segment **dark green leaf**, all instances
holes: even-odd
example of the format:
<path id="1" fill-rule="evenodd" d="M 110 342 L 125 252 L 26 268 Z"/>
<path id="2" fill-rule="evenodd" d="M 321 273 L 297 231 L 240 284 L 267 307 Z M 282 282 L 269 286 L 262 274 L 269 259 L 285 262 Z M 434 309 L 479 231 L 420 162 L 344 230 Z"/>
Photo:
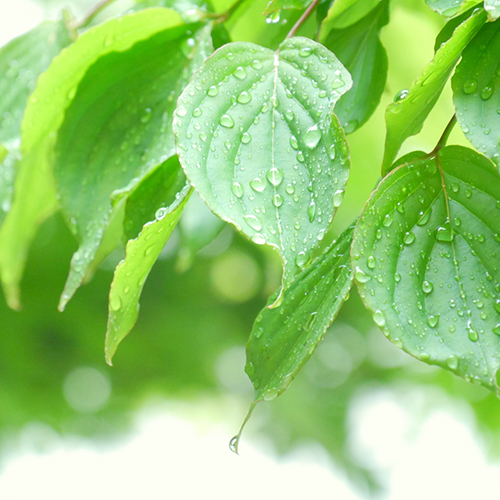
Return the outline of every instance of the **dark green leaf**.
<path id="1" fill-rule="evenodd" d="M 174 154 L 175 150 L 171 121 L 176 99 L 194 71 L 210 52 L 210 28 L 199 31 L 199 25 L 183 25 L 178 14 L 169 9 L 143 10 L 127 17 L 130 21 L 135 18 L 155 15 L 163 20 L 162 29 L 125 50 L 102 55 L 88 70 L 77 86 L 58 134 L 55 155 L 55 175 L 62 208 L 79 242 L 79 248 L 73 257 L 69 276 L 60 303 L 61 310 L 78 287 L 100 244 L 111 210 L 111 199 L 117 200 L 133 191 L 145 175 Z M 193 35 L 196 31 L 199 43 L 195 44 Z"/>
<path id="2" fill-rule="evenodd" d="M 168 208 L 162 208 L 157 211 L 155 220 L 146 224 L 137 238 L 128 242 L 126 249 L 126 258 L 116 268 L 110 291 L 108 325 L 105 348 L 106 360 L 110 364 L 119 344 L 133 327 L 137 319 L 139 311 L 139 299 L 146 279 L 153 266 L 175 227 L 179 219 L 183 209 L 189 197 L 191 186 L 185 185 L 176 201 Z"/>
<path id="3" fill-rule="evenodd" d="M 346 133 L 351 133 L 365 123 L 375 110 L 379 103 L 385 86 L 388 64 L 386 52 L 379 39 L 380 30 L 388 21 L 388 1 L 383 1 L 366 16 L 356 23 L 344 29 L 333 29 L 321 42 L 336 55 L 350 73 L 353 80 L 353 87 L 343 96 L 339 100 L 335 108 L 335 112 Z"/>
<path id="4" fill-rule="evenodd" d="M 264 10 L 264 15 L 268 15 L 281 10 L 282 9 L 305 9 L 311 4 L 312 0 L 271 0 L 268 5 L 265 11 Z"/>
<path id="5" fill-rule="evenodd" d="M 465 49 L 461 60 L 452 79 L 452 85 L 457 118 L 463 131 L 475 148 L 499 164 L 500 146 L 500 20 L 493 23 L 487 23 Z"/>
<path id="6" fill-rule="evenodd" d="M 352 275 L 350 263 L 350 249 L 354 227 L 350 227 L 319 257 L 297 275 L 285 293 L 283 303 L 278 307 L 272 309 L 265 307 L 257 317 L 247 347 L 247 364 L 245 369 L 256 390 L 256 401 L 273 399 L 285 390 L 312 354 L 340 309 L 352 285 Z M 272 296 L 267 305 L 272 305 Z"/>
<path id="7" fill-rule="evenodd" d="M 351 78 L 336 57 L 324 47 L 306 38 L 296 37 L 284 41 L 277 52 L 249 43 L 232 43 L 216 51 L 196 74 L 179 99 L 174 126 L 180 160 L 189 180 L 215 214 L 234 225 L 254 242 L 274 246 L 284 258 L 284 287 L 306 263 L 324 235 L 343 196 L 348 170 L 347 147 L 343 132 L 331 110 L 336 101 L 351 85 Z"/>
<path id="8" fill-rule="evenodd" d="M 322 22 L 320 30 L 320 40 L 325 38 L 332 29 L 342 29 L 352 25 L 358 22 L 380 4 L 380 0 L 335 0 L 328 11 L 327 15 Z"/>
<path id="9" fill-rule="evenodd" d="M 479 383 L 497 392 L 496 375 L 500 362 L 500 175 L 492 163 L 474 151 L 457 146 L 443 148 L 436 158 L 423 159 L 396 168 L 383 180 L 368 202 L 355 229 L 352 251 L 354 274 L 361 296 L 377 324 L 393 343 L 420 360 L 443 367 L 468 380 Z"/>
<path id="10" fill-rule="evenodd" d="M 271 401 L 284 392 L 301 369 L 310 358 L 336 316 L 347 297 L 353 280 L 350 262 L 350 251 L 354 226 L 349 228 L 320 256 L 297 275 L 285 292 L 283 301 L 277 308 L 270 308 L 277 295 L 270 297 L 267 305 L 257 316 L 247 347 L 247 363 L 245 369 L 255 388 L 255 399 L 251 406 L 239 433 L 231 442 L 232 450 L 237 452 L 239 438 L 258 401 Z"/>
<path id="11" fill-rule="evenodd" d="M 387 172 L 402 144 L 409 137 L 418 133 L 422 129 L 423 123 L 434 106 L 463 50 L 486 21 L 486 13 L 481 9 L 456 28 L 451 38 L 439 48 L 433 59 L 424 69 L 420 76 L 415 80 L 407 93 L 396 101 L 388 106 L 386 113 L 387 132 L 383 165 L 383 175 Z"/>
<path id="12" fill-rule="evenodd" d="M 135 239 L 143 227 L 147 222 L 155 220 L 155 214 L 159 209 L 172 206 L 187 182 L 186 178 L 179 164 L 177 156 L 173 156 L 153 170 L 145 177 L 128 198 L 126 202 L 126 210 L 124 222 L 124 231 L 126 240 Z"/>

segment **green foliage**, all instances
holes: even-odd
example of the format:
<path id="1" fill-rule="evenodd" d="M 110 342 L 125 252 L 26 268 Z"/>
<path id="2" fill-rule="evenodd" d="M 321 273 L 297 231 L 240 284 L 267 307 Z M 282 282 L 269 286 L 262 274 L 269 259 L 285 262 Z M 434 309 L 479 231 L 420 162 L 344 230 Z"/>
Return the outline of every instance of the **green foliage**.
<path id="1" fill-rule="evenodd" d="M 72 20 L 44 23 L 0 49 L 0 276 L 9 307 L 20 308 L 19 289 L 30 245 L 42 223 L 45 232 L 58 211 L 79 248 L 67 244 L 53 266 L 61 277 L 51 296 L 63 289 L 59 305 L 62 310 L 82 283 L 99 279 L 99 269 L 115 269 L 109 298 L 105 354 L 108 362 L 136 322 L 145 281 L 168 240 L 179 270 L 194 268 L 198 280 L 208 273 L 196 264 L 195 255 L 205 247 L 206 255 L 222 255 L 234 233 L 225 221 L 236 228 L 235 246 L 253 254 L 260 265 L 239 268 L 253 301 L 251 314 L 236 315 L 231 322 L 213 322 L 214 345 L 185 329 L 201 329 L 201 321 L 187 304 L 198 301 L 207 311 L 214 306 L 210 293 L 178 293 L 179 276 L 168 275 L 173 288 L 161 299 L 172 304 L 162 321 L 188 338 L 185 352 L 172 351 L 171 364 L 182 372 L 192 353 L 210 357 L 210 365 L 193 367 L 186 377 L 213 370 L 215 353 L 231 330 L 244 331 L 266 299 L 258 293 L 272 294 L 255 321 L 248 344 L 246 370 L 256 390 L 249 417 L 258 401 L 274 399 L 285 391 L 301 369 L 322 372 L 313 355 L 346 300 L 353 281 L 375 323 L 394 344 L 422 362 L 439 366 L 498 394 L 500 361 L 500 183 L 499 168 L 500 7 L 498 1 L 428 0 L 432 9 L 451 19 L 437 36 L 434 56 L 409 87 L 387 106 L 385 152 L 381 166 L 359 134 L 372 115 L 379 119 L 390 64 L 380 34 L 391 25 L 389 0 L 283 1 L 222 3 L 218 2 L 142 0 L 117 18 L 106 20 L 105 2 L 80 23 Z M 346 134 L 350 134 L 353 158 L 361 151 L 369 171 L 383 174 L 356 223 L 325 249 L 321 244 L 342 231 L 329 232 L 336 211 L 342 204 L 351 162 Z M 426 126 L 451 77 L 456 118 L 474 149 L 448 145 L 455 115 L 431 152 L 412 151 L 397 160 L 402 145 Z M 348 383 L 335 393 L 307 387 L 299 394 L 304 407 L 314 405 L 323 416 L 330 413 L 323 396 L 338 398 L 340 412 L 335 424 L 344 426 L 351 387 Z M 359 380 L 384 379 L 384 374 L 364 363 L 359 354 L 365 344 L 338 334 L 335 341 L 357 361 Z M 281 285 L 272 279 L 272 259 L 265 247 L 276 248 L 283 262 Z M 277 402 L 281 417 L 304 421 L 300 411 Z M 366 314 L 349 312 L 343 314 L 361 318 L 365 333 L 373 323 Z M 269 17 L 262 25 L 248 13 L 250 7 Z M 331 451 L 344 444 L 344 432 L 327 445 Z M 63 288 L 62 273 L 72 252 L 70 273 Z M 359 175 L 346 192 L 364 189 Z M 137 346 L 144 338 L 131 336 L 124 344 Z M 148 360 L 161 359 L 161 350 L 151 349 Z M 314 428 L 305 426 L 302 434 L 314 437 Z M 88 29 L 99 13 L 105 21 Z M 235 257 L 219 265 L 231 267 L 240 257 Z M 200 315 L 210 325 L 210 314 Z"/>

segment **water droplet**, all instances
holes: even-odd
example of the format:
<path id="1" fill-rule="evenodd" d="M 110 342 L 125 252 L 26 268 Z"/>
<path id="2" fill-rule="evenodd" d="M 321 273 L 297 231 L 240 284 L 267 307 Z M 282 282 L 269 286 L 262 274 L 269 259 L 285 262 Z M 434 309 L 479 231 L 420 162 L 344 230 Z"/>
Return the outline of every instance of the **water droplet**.
<path id="1" fill-rule="evenodd" d="M 453 234 L 451 228 L 449 224 L 448 224 L 444 226 L 446 227 L 439 227 L 437 233 L 437 240 L 443 242 L 451 242 L 453 239 Z"/>
<path id="2" fill-rule="evenodd" d="M 302 267 L 304 266 L 307 260 L 307 256 L 305 252 L 302 251 L 297 254 L 296 261 L 297 266 Z"/>
<path id="3" fill-rule="evenodd" d="M 198 117 L 201 116 L 202 112 L 203 111 L 199 108 L 195 108 L 192 113 L 194 117 Z"/>
<path id="4" fill-rule="evenodd" d="M 233 128 L 234 126 L 234 121 L 232 117 L 226 114 L 222 116 L 219 121 L 220 125 L 221 125 L 227 128 Z"/>
<path id="5" fill-rule="evenodd" d="M 168 213 L 168 209 L 164 207 L 161 207 L 156 211 L 155 216 L 156 219 L 159 220 L 163 219 L 167 214 Z"/>
<path id="6" fill-rule="evenodd" d="M 334 193 L 333 200 L 333 207 L 336 208 L 340 207 L 340 206 L 342 203 L 344 195 L 344 190 L 338 190 Z"/>
<path id="7" fill-rule="evenodd" d="M 497 324 L 492 330 L 495 334 L 500 336 L 500 324 Z"/>
<path id="8" fill-rule="evenodd" d="M 250 185 L 253 190 L 257 192 L 263 192 L 266 186 L 265 182 L 259 178 L 256 178 L 251 181 L 250 180 Z"/>
<path id="9" fill-rule="evenodd" d="M 238 96 L 237 101 L 242 104 L 246 104 L 250 102 L 252 98 L 250 93 L 246 91 L 244 91 Z"/>
<path id="10" fill-rule="evenodd" d="M 477 86 L 477 81 L 472 79 L 470 79 L 466 81 L 463 86 L 463 90 L 465 94 L 469 94 L 473 93 L 476 90 Z"/>
<path id="11" fill-rule="evenodd" d="M 118 311 L 122 307 L 122 303 L 120 298 L 115 296 L 116 297 L 114 297 L 110 299 L 110 307 L 112 311 Z"/>
<path id="12" fill-rule="evenodd" d="M 249 144 L 247 143 L 251 142 L 252 137 L 251 136 L 248 132 L 244 132 L 246 133 L 243 133 L 241 141 L 244 144 Z"/>
<path id="13" fill-rule="evenodd" d="M 185 107 L 181 105 L 179 106 L 178 106 L 176 110 L 176 114 L 181 117 L 184 117 L 187 113 L 187 111 Z"/>
<path id="14" fill-rule="evenodd" d="M 264 245 L 266 242 L 266 240 L 264 236 L 260 234 L 257 233 L 251 237 L 251 240 L 255 243 L 260 245 Z"/>
<path id="15" fill-rule="evenodd" d="M 332 81 L 332 85 L 331 86 L 333 90 L 337 89 L 345 85 L 345 83 L 343 79 L 339 77 L 337 77 Z"/>
<path id="16" fill-rule="evenodd" d="M 269 24 L 275 24 L 279 22 L 280 20 L 280 11 L 277 11 L 273 13 L 266 18 L 266 23 Z"/>
<path id="17" fill-rule="evenodd" d="M 457 369 L 459 360 L 457 356 L 455 355 L 450 355 L 447 360 L 446 362 L 449 368 L 453 370 Z"/>
<path id="18" fill-rule="evenodd" d="M 284 114 L 286 119 L 289 121 L 290 121 L 294 120 L 295 116 L 292 110 L 286 110 Z"/>
<path id="19" fill-rule="evenodd" d="M 238 454 L 238 450 L 239 436 L 235 436 L 230 440 L 229 445 L 229 447 L 232 452 L 236 454 Z"/>
<path id="20" fill-rule="evenodd" d="M 402 89 L 396 94 L 393 101 L 396 102 L 398 102 L 403 100 L 408 96 L 409 92 L 409 90 L 407 89 Z"/>
<path id="21" fill-rule="evenodd" d="M 251 65 L 254 69 L 258 69 L 258 70 L 262 69 L 262 63 L 258 60 L 254 60 L 251 64 Z"/>
<path id="22" fill-rule="evenodd" d="M 434 287 L 432 283 L 433 282 L 425 281 L 423 282 L 422 287 L 424 293 L 429 294 L 433 291 Z"/>
<path id="23" fill-rule="evenodd" d="M 480 95 L 482 100 L 487 100 L 492 96 L 493 92 L 493 86 L 489 85 L 487 86 L 485 86 L 481 91 Z"/>
<path id="24" fill-rule="evenodd" d="M 218 86 L 212 85 L 214 86 L 210 86 L 207 92 L 208 95 L 212 97 L 218 96 L 219 90 Z"/>
<path id="25" fill-rule="evenodd" d="M 392 214 L 386 214 L 385 218 L 384 216 L 383 224 L 385 227 L 389 227 L 392 223 Z"/>
<path id="26" fill-rule="evenodd" d="M 313 222 L 316 212 L 316 204 L 314 200 L 311 200 L 307 210 L 310 222 Z"/>
<path id="27" fill-rule="evenodd" d="M 496 302 L 494 306 L 495 310 L 499 313 L 500 313 L 500 300 L 496 300 Z"/>
<path id="28" fill-rule="evenodd" d="M 432 315 L 427 318 L 427 323 L 429 327 L 434 328 L 438 324 L 440 315 L 439 314 L 437 315 Z"/>
<path id="29" fill-rule="evenodd" d="M 354 271 L 354 276 L 356 280 L 360 283 L 365 283 L 371 280 L 371 276 L 365 273 L 361 268 L 357 267 L 356 267 Z"/>
<path id="30" fill-rule="evenodd" d="M 407 232 L 404 239 L 404 244 L 408 245 L 412 244 L 415 240 L 415 234 L 412 232 Z"/>
<path id="31" fill-rule="evenodd" d="M 268 181 L 274 186 L 279 186 L 283 180 L 283 172 L 282 170 L 275 167 L 273 167 L 268 171 L 267 176 Z"/>
<path id="32" fill-rule="evenodd" d="M 373 269 L 374 269 L 376 265 L 376 261 L 374 257 L 370 255 L 367 260 L 367 264 L 368 268 Z"/>
<path id="33" fill-rule="evenodd" d="M 299 51 L 299 55 L 302 57 L 307 57 L 311 55 L 312 53 L 312 49 L 308 47 L 302 47 Z"/>
<path id="34" fill-rule="evenodd" d="M 304 142 L 306 146 L 310 149 L 314 149 L 318 144 L 321 138 L 321 133 L 317 125 L 314 125 L 309 128 L 304 135 Z"/>
<path id="35" fill-rule="evenodd" d="M 469 323 L 467 326 L 468 336 L 471 341 L 476 342 L 478 339 L 478 334 L 474 327 Z"/>
<path id="36" fill-rule="evenodd" d="M 262 222 L 259 218 L 254 215 L 246 215 L 243 217 L 247 224 L 253 229 L 259 232 L 262 228 Z"/>
<path id="37" fill-rule="evenodd" d="M 385 316 L 384 315 L 382 311 L 378 310 L 376 310 L 373 315 L 373 318 L 376 324 L 380 327 L 381 327 L 385 326 L 386 322 Z"/>
<path id="38" fill-rule="evenodd" d="M 429 210 L 425 212 L 417 223 L 417 225 L 422 226 L 424 226 L 429 221 L 431 214 L 431 209 L 429 209 Z"/>
<path id="39" fill-rule="evenodd" d="M 293 149 L 298 150 L 298 144 L 296 138 L 293 136 L 291 136 L 290 140 L 290 144 Z"/>
<path id="40" fill-rule="evenodd" d="M 246 69 L 241 66 L 240 66 L 238 67 L 237 67 L 233 74 L 234 74 L 235 77 L 241 80 L 245 79 L 247 75 Z"/>
<path id="41" fill-rule="evenodd" d="M 273 197 L 273 203 L 275 207 L 280 207 L 283 203 L 283 197 L 279 194 L 275 194 Z"/>
<path id="42" fill-rule="evenodd" d="M 235 181 L 232 186 L 232 190 L 233 194 L 239 198 L 242 198 L 244 193 L 243 187 L 242 186 L 239 182 Z M 258 230 L 260 229 L 255 229 Z"/>
<path id="43" fill-rule="evenodd" d="M 274 388 L 270 389 L 268 389 L 263 395 L 263 399 L 266 401 L 271 401 L 275 399 L 278 395 L 278 390 Z"/>
<path id="44" fill-rule="evenodd" d="M 285 189 L 287 193 L 291 195 L 292 194 L 295 192 L 295 187 L 291 184 L 287 184 L 286 188 Z"/>

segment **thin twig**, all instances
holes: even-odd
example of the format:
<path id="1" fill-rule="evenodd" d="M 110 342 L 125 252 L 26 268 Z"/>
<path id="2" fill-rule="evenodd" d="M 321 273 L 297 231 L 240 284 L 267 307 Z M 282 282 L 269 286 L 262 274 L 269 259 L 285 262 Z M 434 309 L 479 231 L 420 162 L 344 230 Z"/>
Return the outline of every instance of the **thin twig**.
<path id="1" fill-rule="evenodd" d="M 85 27 L 89 25 L 96 16 L 104 9 L 116 0 L 102 0 L 95 5 L 92 9 L 80 22 L 75 25 L 75 29 L 80 29 Z"/>
<path id="2" fill-rule="evenodd" d="M 304 12 L 292 28 L 286 37 L 286 39 L 293 37 L 301 26 L 305 23 L 312 13 L 318 4 L 320 0 L 314 0 L 310 5 Z"/>
<path id="3" fill-rule="evenodd" d="M 429 156 L 435 156 L 440 149 L 441 149 L 445 146 L 448 139 L 457 121 L 457 118 L 455 114 L 454 114 L 444 130 L 443 133 L 440 138 L 434 149 L 430 154 L 429 152 Z"/>

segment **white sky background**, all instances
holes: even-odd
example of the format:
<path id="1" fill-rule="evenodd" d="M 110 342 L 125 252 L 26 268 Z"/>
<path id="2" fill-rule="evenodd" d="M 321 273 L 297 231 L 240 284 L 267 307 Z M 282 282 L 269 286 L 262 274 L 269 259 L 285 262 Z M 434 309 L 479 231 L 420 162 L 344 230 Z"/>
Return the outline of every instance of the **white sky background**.
<path id="1" fill-rule="evenodd" d="M 265 441 L 252 441 L 251 432 L 244 436 L 238 457 L 229 451 L 227 444 L 242 415 L 235 415 L 235 402 L 227 400 L 213 401 L 200 400 L 189 403 L 173 403 L 143 411 L 138 415 L 134 432 L 122 441 L 104 446 L 91 441 L 73 438 L 62 439 L 49 427 L 35 422 L 27 426 L 0 471 L 0 500 L 98 500 L 213 499 L 316 499 L 360 500 L 367 498 L 347 481 L 342 471 L 331 462 L 326 452 L 317 446 L 300 449 L 291 456 L 279 459 Z M 421 420 L 421 403 L 430 397 L 419 389 L 394 390 L 385 388 L 372 390 L 354 400 L 352 412 L 352 449 L 360 462 L 377 470 L 386 489 L 382 500 L 498 499 L 499 464 L 491 465 L 485 455 L 483 442 L 476 431 L 473 418 L 467 410 L 440 394 L 433 395 L 433 410 Z M 44 9 L 28 0 L 0 0 L 0 45 L 43 20 Z M 45 443 L 40 452 L 40 442 Z"/>

